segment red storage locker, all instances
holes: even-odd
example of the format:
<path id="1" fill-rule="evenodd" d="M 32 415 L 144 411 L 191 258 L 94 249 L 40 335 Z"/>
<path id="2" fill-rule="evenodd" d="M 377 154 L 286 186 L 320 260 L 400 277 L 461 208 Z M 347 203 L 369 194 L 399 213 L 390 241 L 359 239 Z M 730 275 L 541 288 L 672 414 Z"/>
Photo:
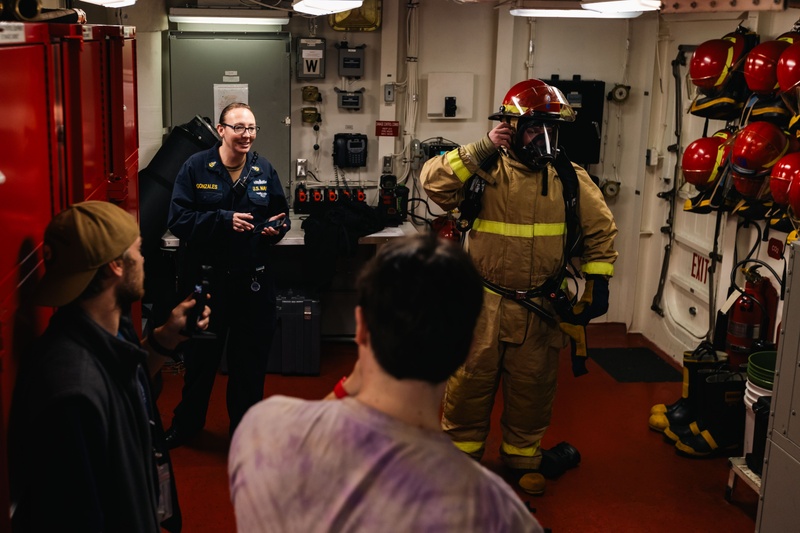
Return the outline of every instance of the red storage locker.
<path id="1" fill-rule="evenodd" d="M 54 205 L 53 196 L 58 193 L 59 166 L 56 162 L 57 149 L 53 99 L 49 92 L 53 76 L 45 25 L 32 24 L 0 23 L 0 62 L 3 66 L 3 74 L 0 78 L 0 113 L 5 118 L 0 124 L 0 144 L 3 148 L 0 157 L 0 226 L 3 232 L 3 243 L 0 249 L 0 351 L 3 421 L 7 422 L 8 405 L 20 346 L 24 344 L 12 334 L 23 329 L 39 331 L 38 324 L 22 325 L 15 320 L 21 316 L 32 318 L 35 314 L 21 308 L 31 306 L 28 301 L 16 301 L 36 279 L 41 263 L 41 247 L 44 229 L 58 207 Z"/>
<path id="2" fill-rule="evenodd" d="M 65 196 L 60 203 L 65 206 L 84 200 L 107 200 L 110 162 L 108 95 L 108 46 L 101 26 L 53 24 L 49 25 L 56 76 L 54 80 L 58 87 L 57 106 L 63 110 L 63 160 L 65 179 Z"/>
<path id="3" fill-rule="evenodd" d="M 109 89 L 110 151 L 109 200 L 114 201 L 138 218 L 138 135 L 137 110 L 135 27 L 107 26 L 104 28 L 108 44 L 108 63 L 110 80 Z"/>
<path id="4" fill-rule="evenodd" d="M 0 123 L 0 224 L 3 236 L 0 248 L 0 415 L 2 443 L 0 457 L 0 509 L 9 509 L 7 481 L 5 434 L 11 397 L 19 358 L 43 329 L 50 311 L 32 306 L 30 295 L 41 271 L 41 248 L 44 229 L 57 208 L 53 199 L 59 195 L 60 168 L 57 162 L 57 128 L 52 90 L 53 71 L 47 26 L 40 24 L 0 23 L 0 63 L 3 67 L 3 74 L 0 78 L 0 114 L 5 118 Z M 0 530 L 7 529 L 8 512 L 0 513 Z"/>
<path id="5" fill-rule="evenodd" d="M 133 29 L 120 26 L 71 25 L 0 22 L 0 63 L 4 72 L 0 79 L 0 112 L 4 118 L 0 125 L 0 223 L 4 235 L 0 244 L 0 451 L 0 509 L 9 509 L 6 455 L 6 433 L 10 403 L 19 359 L 36 336 L 44 330 L 52 309 L 33 307 L 31 295 L 42 270 L 41 250 L 44 231 L 51 217 L 71 203 L 92 199 L 113 201 L 138 218 L 138 150 L 135 33 Z M 8 512 L 1 512 L 0 531 L 8 529 Z M 141 317 L 140 306 L 135 306 L 134 320 Z"/>

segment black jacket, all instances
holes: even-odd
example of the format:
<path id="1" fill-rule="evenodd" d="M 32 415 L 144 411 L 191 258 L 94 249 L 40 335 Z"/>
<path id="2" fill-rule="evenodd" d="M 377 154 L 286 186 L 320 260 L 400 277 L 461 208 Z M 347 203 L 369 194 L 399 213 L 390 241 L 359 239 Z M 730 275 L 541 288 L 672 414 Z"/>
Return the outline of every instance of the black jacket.
<path id="1" fill-rule="evenodd" d="M 158 464 L 169 473 L 173 515 L 161 524 L 170 531 L 180 531 L 181 521 L 168 454 L 163 442 L 163 432 L 145 368 L 146 353 L 140 348 L 130 321 L 123 318 L 118 338 L 111 336 L 74 304 L 57 311 L 33 353 L 22 362 L 12 404 L 9 435 L 9 459 L 14 531 L 159 532 L 158 501 L 159 497 Z"/>
<path id="2" fill-rule="evenodd" d="M 176 178 L 173 190 L 168 223 L 170 231 L 188 246 L 188 260 L 192 263 L 200 262 L 222 268 L 233 267 L 249 270 L 269 264 L 272 246 L 281 240 L 290 227 L 289 208 L 279 177 L 273 166 L 264 158 L 252 152 L 248 154 L 240 178 L 247 176 L 246 190 L 241 194 L 235 194 L 230 175 L 224 166 L 219 154 L 220 142 L 213 147 L 191 156 L 183 165 Z M 252 223 L 256 226 L 281 213 L 286 215 L 279 235 L 269 236 L 251 232 L 235 232 L 231 226 L 234 212 L 245 212 L 253 215 Z"/>

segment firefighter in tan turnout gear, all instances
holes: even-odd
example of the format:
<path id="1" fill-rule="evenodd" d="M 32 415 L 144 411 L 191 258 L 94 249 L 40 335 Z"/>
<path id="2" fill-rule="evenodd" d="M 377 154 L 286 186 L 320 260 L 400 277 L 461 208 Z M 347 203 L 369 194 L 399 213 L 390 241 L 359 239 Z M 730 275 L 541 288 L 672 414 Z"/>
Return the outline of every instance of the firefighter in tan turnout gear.
<path id="1" fill-rule="evenodd" d="M 585 328 L 589 320 L 606 312 L 608 304 L 608 278 L 614 274 L 616 224 L 600 192 L 586 171 L 557 154 L 558 125 L 575 120 L 575 113 L 562 93 L 538 79 L 522 81 L 509 90 L 498 113 L 489 118 L 501 122 L 480 140 L 427 161 L 421 172 L 421 182 L 429 197 L 446 211 L 461 207 L 462 220 L 470 209 L 469 202 L 483 188 L 475 201 L 466 246 L 486 284 L 483 305 L 469 359 L 448 381 L 442 425 L 459 449 L 479 460 L 485 448 L 495 393 L 502 377 L 504 403 L 501 456 L 523 491 L 536 495 L 544 493 L 545 478 L 540 471 L 542 460 L 541 440 L 549 424 L 556 388 L 559 353 L 570 336 L 577 340 L 578 353 L 585 355 Z M 583 238 L 579 266 L 586 279 L 582 297 L 575 306 L 560 307 L 552 296 L 563 286 L 571 219 Z M 570 210 L 565 176 L 571 176 L 576 200 Z M 572 364 L 576 375 L 585 373 L 585 357 Z"/>

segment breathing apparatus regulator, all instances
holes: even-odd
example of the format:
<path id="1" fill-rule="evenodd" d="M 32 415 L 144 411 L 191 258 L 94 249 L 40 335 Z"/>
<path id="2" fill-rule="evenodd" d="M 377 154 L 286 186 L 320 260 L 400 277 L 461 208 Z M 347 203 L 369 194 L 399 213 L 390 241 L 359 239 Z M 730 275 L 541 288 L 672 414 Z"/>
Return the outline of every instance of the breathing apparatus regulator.
<path id="1" fill-rule="evenodd" d="M 515 158 L 534 171 L 540 171 L 550 164 L 556 164 L 558 155 L 558 123 L 563 122 L 573 122 L 576 117 L 575 111 L 560 90 L 537 79 L 528 79 L 516 84 L 507 92 L 497 113 L 491 115 L 489 119 L 507 122 L 515 129 L 512 146 Z M 481 208 L 481 199 L 486 182 L 475 173 L 467 182 L 464 199 L 459 206 L 460 216 L 457 222 L 457 229 L 463 233 L 469 231 Z M 480 163 L 480 170 L 485 172 L 491 170 L 500 156 L 499 150 Z M 570 163 L 565 160 L 564 173 L 573 174 Z M 526 143 L 526 137 L 531 139 Z"/>

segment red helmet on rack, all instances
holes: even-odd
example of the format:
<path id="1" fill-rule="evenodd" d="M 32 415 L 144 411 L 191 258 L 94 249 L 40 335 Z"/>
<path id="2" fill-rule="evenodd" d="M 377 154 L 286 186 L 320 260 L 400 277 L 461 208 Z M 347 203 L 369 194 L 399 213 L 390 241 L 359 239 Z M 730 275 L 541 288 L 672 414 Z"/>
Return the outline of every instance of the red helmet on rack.
<path id="1" fill-rule="evenodd" d="M 800 32 L 793 31 L 789 31 L 782 34 L 776 38 L 776 40 L 789 42 L 787 43 L 792 44 L 796 42 L 800 42 Z"/>
<path id="2" fill-rule="evenodd" d="M 789 199 L 788 195 L 790 184 L 794 181 L 800 180 L 800 152 L 794 152 L 786 155 L 777 162 L 772 169 L 769 182 L 770 190 L 774 201 L 778 204 L 784 206 L 788 205 Z"/>
<path id="3" fill-rule="evenodd" d="M 777 126 L 769 122 L 759 121 L 750 123 L 739 131 L 734 140 L 731 152 L 731 163 L 734 187 L 739 193 L 748 198 L 754 198 L 760 194 L 765 177 L 778 160 L 788 152 L 789 146 L 789 137 Z"/>
<path id="4" fill-rule="evenodd" d="M 800 173 L 796 173 L 793 177 L 789 185 L 787 197 L 788 204 L 795 218 L 800 218 Z"/>
<path id="5" fill-rule="evenodd" d="M 704 137 L 696 140 L 689 144 L 682 155 L 682 169 L 685 179 L 701 191 L 708 189 L 716 183 L 720 176 L 720 170 L 724 165 L 730 151 L 730 145 L 726 142 L 733 136 L 729 130 L 720 130 L 710 137 Z"/>
<path id="6" fill-rule="evenodd" d="M 776 72 L 781 96 L 788 106 L 796 113 L 798 112 L 798 101 L 797 94 L 800 83 L 800 41 L 792 44 L 783 51 L 776 67 Z"/>
<path id="7" fill-rule="evenodd" d="M 689 67 L 689 75 L 693 84 L 698 87 L 701 93 L 708 95 L 712 95 L 718 92 L 728 81 L 735 67 L 745 53 L 745 36 L 738 32 L 732 32 L 719 39 L 713 39 L 700 44 L 696 49 L 692 56 Z"/>
<path id="8" fill-rule="evenodd" d="M 747 86 L 752 91 L 758 94 L 767 95 L 775 93 L 779 88 L 777 76 L 777 65 L 783 51 L 792 44 L 787 40 L 775 40 L 762 43 L 753 48 L 746 56 L 744 68 L 744 75 Z"/>

